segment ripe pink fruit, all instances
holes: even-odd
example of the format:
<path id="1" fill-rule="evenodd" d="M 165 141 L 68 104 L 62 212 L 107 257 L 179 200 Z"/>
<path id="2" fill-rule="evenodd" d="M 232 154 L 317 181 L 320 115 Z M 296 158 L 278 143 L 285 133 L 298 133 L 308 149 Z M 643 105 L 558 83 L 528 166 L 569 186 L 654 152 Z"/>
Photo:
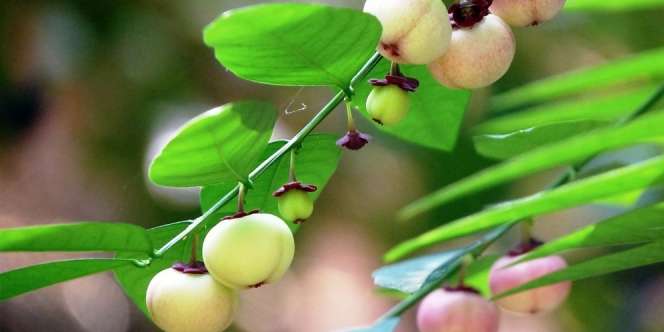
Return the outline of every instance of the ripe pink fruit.
<path id="1" fill-rule="evenodd" d="M 420 304 L 417 314 L 417 325 L 420 332 L 494 332 L 498 331 L 499 323 L 499 313 L 496 306 L 472 290 L 465 288 L 457 289 L 443 289 L 437 290 L 429 294 Z"/>
<path id="2" fill-rule="evenodd" d="M 495 15 L 489 14 L 471 28 L 455 28 L 449 48 L 445 54 L 429 65 L 429 69 L 433 76 L 442 84 L 451 88 L 476 89 L 490 85 L 502 77 L 510 67 L 515 53 L 515 40 L 511 29 L 502 19 Z"/>
<path id="3" fill-rule="evenodd" d="M 364 7 L 364 11 L 377 17 L 383 28 L 380 44 L 378 49 L 381 54 L 392 61 L 398 63 L 427 64 L 443 54 L 447 48 L 451 34 L 451 27 L 447 11 L 441 0 L 367 0 Z"/>
<path id="4" fill-rule="evenodd" d="M 561 256 L 550 256 L 529 261 L 509 267 L 505 267 L 517 260 L 523 256 L 507 256 L 498 260 L 493 266 L 490 273 L 490 287 L 494 295 L 497 295 L 536 279 L 567 267 L 566 261 Z M 533 314 L 552 311 L 562 304 L 569 294 L 571 287 L 571 282 L 563 282 L 556 284 L 542 287 L 522 292 L 500 299 L 496 301 L 500 307 L 509 311 L 526 314 Z"/>
<path id="5" fill-rule="evenodd" d="M 513 26 L 519 27 L 532 26 L 549 20 L 556 16 L 561 9 L 565 5 L 565 0 L 494 0 L 490 8 L 491 12 L 501 17 L 504 21 Z"/>

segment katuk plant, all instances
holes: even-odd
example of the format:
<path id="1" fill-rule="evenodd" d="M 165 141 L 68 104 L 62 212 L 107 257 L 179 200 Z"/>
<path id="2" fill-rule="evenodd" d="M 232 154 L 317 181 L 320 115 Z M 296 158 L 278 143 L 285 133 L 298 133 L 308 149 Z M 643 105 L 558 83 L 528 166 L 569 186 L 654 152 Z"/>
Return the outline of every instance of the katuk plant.
<path id="1" fill-rule="evenodd" d="M 396 63 L 409 64 L 427 64 L 440 56 L 446 51 L 451 35 L 451 28 L 446 9 L 442 1 L 438 0 L 366 0 L 364 7 L 364 11 L 377 17 L 383 28 L 382 34 L 378 50 L 383 56 Z"/>
<path id="2" fill-rule="evenodd" d="M 539 24 L 550 20 L 558 14 L 565 4 L 565 0 L 494 0 L 490 7 L 491 12 L 500 17 L 506 22 L 511 25 L 517 27 L 535 26 Z"/>
<path id="3" fill-rule="evenodd" d="M 154 323 L 160 328 L 168 332 L 187 332 L 191 331 L 208 332 L 219 332 L 224 330 L 232 323 L 238 301 L 236 292 L 229 288 L 217 282 L 209 275 L 202 262 L 194 262 L 189 264 L 178 263 L 171 267 L 160 272 L 152 278 L 147 289 L 146 302 L 147 308 Z"/>
<path id="4" fill-rule="evenodd" d="M 490 271 L 489 284 L 493 294 L 498 295 L 505 292 L 552 273 L 566 268 L 567 264 L 563 257 L 555 255 L 518 263 L 526 254 L 542 243 L 533 239 L 528 239 L 516 248 L 508 252 L 506 256 L 495 262 Z M 545 313 L 555 310 L 567 299 L 571 289 L 571 282 L 568 281 L 529 290 L 498 299 L 497 304 L 502 308 L 509 311 L 522 314 L 534 314 Z"/>
<path id="5" fill-rule="evenodd" d="M 488 12 L 488 3 L 484 0 L 462 0 L 461 2 L 450 7 L 450 14 L 453 18 L 452 23 L 454 29 L 449 47 L 445 54 L 429 64 L 429 70 L 439 83 L 450 88 L 463 89 L 474 89 L 486 87 L 492 84 L 502 77 L 509 70 L 515 54 L 515 39 L 509 26 L 499 17 Z"/>

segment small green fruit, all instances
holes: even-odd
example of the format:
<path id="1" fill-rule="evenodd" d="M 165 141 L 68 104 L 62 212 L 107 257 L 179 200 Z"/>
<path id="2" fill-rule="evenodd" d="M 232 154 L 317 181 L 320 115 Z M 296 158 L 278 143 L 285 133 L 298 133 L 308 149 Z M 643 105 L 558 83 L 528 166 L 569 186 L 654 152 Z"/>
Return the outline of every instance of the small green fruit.
<path id="1" fill-rule="evenodd" d="M 210 230 L 203 243 L 203 258 L 206 266 L 211 275 L 218 281 L 232 288 L 251 288 L 278 281 L 288 269 L 294 256 L 294 238 L 286 223 L 278 217 L 270 214 L 254 213 L 239 218 L 224 220 Z"/>
<path id="2" fill-rule="evenodd" d="M 183 273 L 171 267 L 156 274 L 149 284 L 146 297 L 146 304 L 154 323 L 160 328 L 168 332 L 187 332 L 191 331 L 206 332 L 219 332 L 224 330 L 231 324 L 237 305 L 237 296 L 234 291 L 218 283 L 207 273 L 197 274 Z"/>
<path id="3" fill-rule="evenodd" d="M 390 84 L 383 86 L 375 86 L 367 98 L 366 107 L 367 111 L 373 120 L 382 125 L 390 126 L 399 123 L 408 113 L 410 106 L 410 97 L 407 92 L 397 85 Z"/>
<path id="4" fill-rule="evenodd" d="M 307 192 L 295 189 L 296 190 L 290 190 L 286 192 L 278 198 L 278 208 L 282 217 L 287 220 L 298 224 L 304 222 L 312 215 L 314 208 L 313 200 L 309 196 Z"/>

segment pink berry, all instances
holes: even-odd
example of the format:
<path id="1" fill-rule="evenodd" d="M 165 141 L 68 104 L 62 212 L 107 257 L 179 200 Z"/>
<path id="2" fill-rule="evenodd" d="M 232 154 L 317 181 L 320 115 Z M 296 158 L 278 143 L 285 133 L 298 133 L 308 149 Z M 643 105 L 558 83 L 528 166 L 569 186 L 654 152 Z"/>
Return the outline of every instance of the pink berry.
<path id="1" fill-rule="evenodd" d="M 496 306 L 475 292 L 465 288 L 459 289 L 443 289 L 437 290 L 429 294 L 420 304 L 417 314 L 417 325 L 420 332 L 494 332 L 498 331 L 499 323 L 499 312 Z"/>
<path id="2" fill-rule="evenodd" d="M 474 89 L 485 87 L 490 85 L 502 77 L 510 67 L 515 54 L 515 40 L 511 29 L 502 19 L 495 15 L 489 14 L 473 26 L 468 28 L 459 27 L 454 30 L 448 50 L 445 54 L 429 65 L 429 69 L 433 76 L 442 84 L 451 88 Z"/>
<path id="3" fill-rule="evenodd" d="M 565 4 L 565 0 L 494 0 L 490 8 L 491 12 L 501 17 L 504 21 L 513 26 L 518 27 L 523 27 L 536 25 L 549 20 L 556 16 Z"/>
<path id="4" fill-rule="evenodd" d="M 566 261 L 561 256 L 550 256 L 529 261 L 509 267 L 505 267 L 517 260 L 523 256 L 507 256 L 498 260 L 493 266 L 490 273 L 490 287 L 494 295 L 497 295 L 526 283 L 567 267 Z M 566 300 L 571 288 L 571 282 L 563 282 L 530 290 L 519 293 L 497 300 L 497 304 L 502 308 L 509 311 L 526 314 L 533 314 L 549 312 L 560 306 Z"/>

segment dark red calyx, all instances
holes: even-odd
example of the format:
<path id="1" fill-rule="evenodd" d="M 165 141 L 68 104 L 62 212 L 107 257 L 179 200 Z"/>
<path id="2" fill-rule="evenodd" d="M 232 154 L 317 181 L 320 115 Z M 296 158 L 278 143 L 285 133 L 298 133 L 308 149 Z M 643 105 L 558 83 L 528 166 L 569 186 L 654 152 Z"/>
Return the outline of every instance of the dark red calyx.
<path id="1" fill-rule="evenodd" d="M 195 261 L 197 262 L 190 263 L 176 262 L 176 263 L 172 265 L 172 268 L 180 272 L 187 274 L 205 274 L 209 272 L 202 261 Z"/>
<path id="2" fill-rule="evenodd" d="M 444 287 L 445 290 L 451 292 L 462 292 L 471 293 L 479 295 L 480 293 L 479 291 L 474 288 L 464 285 L 459 285 L 457 286 L 452 287 L 450 286 Z"/>
<path id="3" fill-rule="evenodd" d="M 489 14 L 489 8 L 493 0 L 461 0 L 460 2 L 452 5 L 448 10 L 451 23 L 454 29 L 465 28 L 470 28 L 483 20 L 483 18 Z"/>
<path id="4" fill-rule="evenodd" d="M 221 221 L 225 221 L 230 220 L 241 218 L 252 214 L 258 213 L 260 211 L 257 209 L 246 212 L 244 211 L 239 211 L 232 215 L 222 218 Z"/>
<path id="5" fill-rule="evenodd" d="M 279 197 L 283 195 L 287 192 L 291 190 L 300 190 L 306 192 L 314 192 L 318 189 L 315 185 L 307 184 L 302 184 L 302 183 L 298 181 L 294 181 L 285 184 L 274 192 L 272 196 Z"/>
<path id="6" fill-rule="evenodd" d="M 369 83 L 374 86 L 380 86 L 395 85 L 405 91 L 410 92 L 415 92 L 419 86 L 419 82 L 417 79 L 404 76 L 400 75 L 393 75 L 387 74 L 384 79 L 370 79 Z"/>
<path id="7" fill-rule="evenodd" d="M 508 251 L 507 255 L 511 257 L 514 257 L 522 255 L 527 253 L 535 249 L 543 244 L 543 242 L 533 238 L 532 238 L 526 242 L 523 242 L 514 248 L 509 251 Z"/>
<path id="8" fill-rule="evenodd" d="M 342 137 L 335 143 L 339 146 L 346 148 L 350 150 L 359 150 L 371 140 L 371 136 L 357 131 L 358 130 L 350 130 Z"/>

